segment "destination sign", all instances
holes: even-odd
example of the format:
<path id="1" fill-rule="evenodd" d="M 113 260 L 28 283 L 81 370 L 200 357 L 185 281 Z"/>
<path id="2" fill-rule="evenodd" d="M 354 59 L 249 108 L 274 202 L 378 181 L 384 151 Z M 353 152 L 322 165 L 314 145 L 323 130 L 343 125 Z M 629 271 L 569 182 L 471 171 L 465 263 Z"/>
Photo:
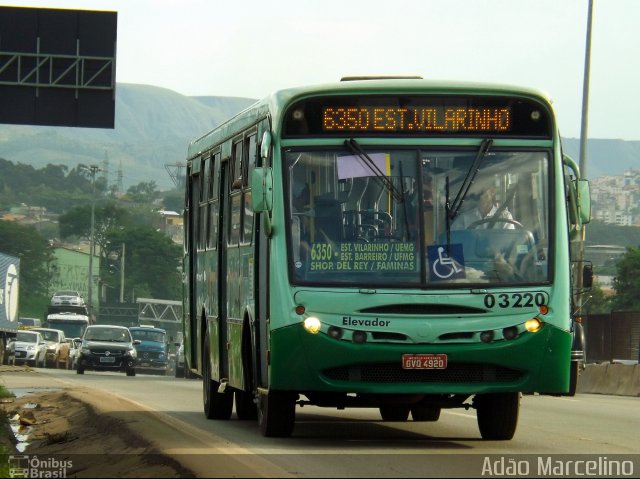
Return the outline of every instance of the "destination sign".
<path id="1" fill-rule="evenodd" d="M 488 108 L 452 108 L 426 107 L 414 108 L 365 106 L 348 108 L 340 107 L 327 107 L 323 109 L 323 128 L 324 132 L 349 131 L 374 132 L 378 131 L 411 133 L 416 132 L 475 132 L 492 133 L 510 131 L 512 127 L 511 118 L 511 111 L 510 107 Z"/>
<path id="2" fill-rule="evenodd" d="M 371 136 L 474 136 L 551 138 L 551 112 L 545 104 L 529 98 L 499 95 L 368 95 L 321 96 L 298 101 L 289 107 L 285 115 L 283 137 L 340 136 L 344 137 Z"/>

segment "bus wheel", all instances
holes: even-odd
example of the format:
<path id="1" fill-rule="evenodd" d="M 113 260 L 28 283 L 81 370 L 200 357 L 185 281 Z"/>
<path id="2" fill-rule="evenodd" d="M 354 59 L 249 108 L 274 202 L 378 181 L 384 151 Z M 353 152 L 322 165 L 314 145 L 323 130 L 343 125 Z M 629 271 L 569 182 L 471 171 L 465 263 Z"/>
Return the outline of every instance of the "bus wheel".
<path id="1" fill-rule="evenodd" d="M 415 405 L 411 407 L 411 414 L 413 421 L 424 422 L 433 422 L 438 421 L 441 413 L 441 408 L 437 407 L 432 407 L 420 405 Z"/>
<path id="2" fill-rule="evenodd" d="M 209 358 L 208 336 L 205 342 L 205 350 L 203 360 L 203 403 L 205 416 L 209 419 L 227 420 L 231 417 L 233 406 L 233 392 L 229 389 L 224 392 L 218 392 L 220 383 L 211 379 L 210 363 Z"/>
<path id="3" fill-rule="evenodd" d="M 514 393 L 480 394 L 475 396 L 474 402 L 477 412 L 477 421 L 482 438 L 486 440 L 508 440 L 512 439 L 515 433 L 517 425 L 519 412 L 520 394 L 516 392 Z"/>
<path id="4" fill-rule="evenodd" d="M 567 396 L 574 397 L 577 391 L 577 386 L 579 373 L 579 369 L 580 365 L 579 361 L 570 361 L 570 381 L 569 390 Z"/>
<path id="5" fill-rule="evenodd" d="M 253 420 L 257 419 L 258 415 L 257 407 L 253 400 L 253 395 L 249 392 L 237 390 L 236 389 L 235 393 L 235 405 L 237 418 L 240 420 Z"/>
<path id="6" fill-rule="evenodd" d="M 258 422 L 260 426 L 262 434 L 267 437 L 289 437 L 293 432 L 295 421 L 295 417 L 296 395 L 291 393 L 278 391 L 269 391 L 268 393 L 260 394 L 259 398 L 258 415 Z"/>
<path id="7" fill-rule="evenodd" d="M 405 405 L 399 405 L 395 404 L 393 405 L 386 405 L 380 406 L 379 410 L 381 416 L 384 421 L 407 421 L 410 411 L 410 407 Z"/>

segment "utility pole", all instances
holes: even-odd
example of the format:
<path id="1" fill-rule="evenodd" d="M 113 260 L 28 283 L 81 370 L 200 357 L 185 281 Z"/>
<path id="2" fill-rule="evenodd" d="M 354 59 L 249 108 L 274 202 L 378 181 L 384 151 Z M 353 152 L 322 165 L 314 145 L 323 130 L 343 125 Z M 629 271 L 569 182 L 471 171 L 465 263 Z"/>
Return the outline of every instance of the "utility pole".
<path id="1" fill-rule="evenodd" d="M 91 174 L 92 191 L 91 210 L 90 237 L 89 259 L 88 278 L 88 283 L 87 296 L 90 313 L 93 312 L 92 290 L 93 282 L 93 261 L 95 250 L 95 240 L 94 236 L 95 222 L 95 176 L 97 172 L 102 170 L 97 165 L 85 166 L 83 165 L 80 167 Z"/>
<path id="2" fill-rule="evenodd" d="M 592 18 L 593 4 L 593 0 L 588 0 L 588 9 L 587 30 L 585 54 L 584 74 L 583 81 L 583 97 L 582 106 L 581 129 L 579 166 L 581 178 L 586 178 L 587 148 L 587 139 L 588 135 L 587 131 L 588 123 L 588 104 L 589 90 L 590 68 L 591 44 Z"/>
<path id="3" fill-rule="evenodd" d="M 120 259 L 120 304 L 124 303 L 124 290 L 125 268 L 125 244 L 123 241 L 122 246 L 122 251 Z"/>
<path id="4" fill-rule="evenodd" d="M 588 11 L 584 69 L 583 86 L 583 96 L 581 120 L 580 155 L 579 162 L 580 178 L 586 179 L 587 155 L 588 100 L 589 94 L 590 64 L 593 0 L 588 0 Z M 583 301 L 584 271 L 584 241 L 586 232 L 584 224 L 580 233 L 582 237 L 577 247 L 577 258 L 578 274 L 576 280 L 577 291 L 576 304 L 577 322 L 581 323 L 582 308 L 586 301 Z"/>

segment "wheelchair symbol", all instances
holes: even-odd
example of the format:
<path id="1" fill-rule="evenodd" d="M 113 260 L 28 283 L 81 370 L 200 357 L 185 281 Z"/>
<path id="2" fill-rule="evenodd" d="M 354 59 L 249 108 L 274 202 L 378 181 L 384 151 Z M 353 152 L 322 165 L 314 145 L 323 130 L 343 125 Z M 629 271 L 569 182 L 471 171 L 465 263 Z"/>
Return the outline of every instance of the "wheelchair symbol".
<path id="1" fill-rule="evenodd" d="M 447 255 L 444 251 L 444 247 L 440 246 L 438 249 L 438 258 L 433 263 L 432 269 L 435 275 L 442 279 L 446 279 L 450 277 L 456 273 L 460 273 L 463 269 L 459 267 L 456 261 L 452 258 Z"/>

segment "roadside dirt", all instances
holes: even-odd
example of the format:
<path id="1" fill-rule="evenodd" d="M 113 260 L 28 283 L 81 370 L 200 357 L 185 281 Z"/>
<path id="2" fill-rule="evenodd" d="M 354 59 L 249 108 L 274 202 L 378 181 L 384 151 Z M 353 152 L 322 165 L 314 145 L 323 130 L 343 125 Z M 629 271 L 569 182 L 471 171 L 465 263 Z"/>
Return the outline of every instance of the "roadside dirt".
<path id="1" fill-rule="evenodd" d="M 73 396 L 87 394 L 80 391 L 69 392 L 60 391 L 56 392 L 39 392 L 3 401 L 1 406 L 10 420 L 6 433 L 0 433 L 3 442 L 10 454 L 37 457 L 39 461 L 50 461 L 37 469 L 53 472 L 60 469 L 59 465 L 69 465 L 63 477 L 141 477 L 171 478 L 176 477 L 196 477 L 193 473 L 185 468 L 172 458 L 162 454 L 149 442 L 136 432 L 134 423 L 116 414 L 99 411 L 89 403 L 82 401 Z M 15 435 L 24 440 L 16 443 Z M 52 458 L 59 462 L 51 465 Z"/>
<path id="2" fill-rule="evenodd" d="M 10 477 L 9 468 L 12 464 L 1 450 L 3 445 L 10 455 L 20 455 L 43 460 L 71 461 L 71 467 L 65 471 L 52 470 L 45 464 L 44 469 L 22 477 L 161 478 L 186 477 L 219 478 L 242 477 L 296 477 L 297 473 L 291 473 L 264 457 L 253 453 L 241 445 L 165 413 L 100 389 L 74 385 L 28 367 L 0 366 L 0 383 L 18 397 L 0 401 L 0 413 L 16 420 L 21 417 L 29 423 L 20 432 L 27 436 L 17 446 L 11 439 L 14 435 L 12 431 L 0 431 L 0 477 Z"/>

